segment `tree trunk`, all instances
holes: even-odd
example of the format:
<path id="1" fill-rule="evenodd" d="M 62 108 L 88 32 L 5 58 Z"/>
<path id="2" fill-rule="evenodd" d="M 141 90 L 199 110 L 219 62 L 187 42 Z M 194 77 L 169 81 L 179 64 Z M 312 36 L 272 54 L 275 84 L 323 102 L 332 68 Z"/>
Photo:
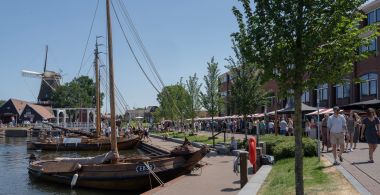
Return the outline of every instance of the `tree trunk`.
<path id="1" fill-rule="evenodd" d="M 212 136 L 213 144 L 213 148 L 215 148 L 215 144 L 214 129 L 214 116 L 212 116 L 211 124 Z"/>
<path id="2" fill-rule="evenodd" d="M 301 101 L 301 97 L 302 93 L 300 89 L 296 89 L 295 91 L 294 89 L 295 110 L 295 129 L 294 133 L 295 137 L 295 173 L 296 193 L 298 195 L 302 195 L 304 194 L 303 173 L 303 155 L 302 136 L 303 132 L 302 125 L 302 118 Z"/>
<path id="3" fill-rule="evenodd" d="M 245 113 L 243 117 L 244 119 L 243 120 L 243 124 L 245 131 L 245 140 L 247 140 L 247 118 Z"/>

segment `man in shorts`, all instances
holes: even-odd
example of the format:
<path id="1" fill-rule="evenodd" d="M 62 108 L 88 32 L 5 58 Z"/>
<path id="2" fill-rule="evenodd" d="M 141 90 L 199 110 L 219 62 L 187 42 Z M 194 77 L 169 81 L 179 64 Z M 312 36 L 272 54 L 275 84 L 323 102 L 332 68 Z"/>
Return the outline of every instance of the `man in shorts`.
<path id="1" fill-rule="evenodd" d="M 338 165 L 339 164 L 336 159 L 337 157 L 337 145 L 341 146 L 340 147 L 339 154 L 339 158 L 342 163 L 343 161 L 342 154 L 344 150 L 344 134 L 347 129 L 345 117 L 343 115 L 339 114 L 339 107 L 336 106 L 333 108 L 334 114 L 329 117 L 328 120 L 327 124 L 327 128 L 330 133 L 330 141 L 332 145 L 333 148 L 332 153 L 333 151 L 334 161 L 334 165 Z"/>

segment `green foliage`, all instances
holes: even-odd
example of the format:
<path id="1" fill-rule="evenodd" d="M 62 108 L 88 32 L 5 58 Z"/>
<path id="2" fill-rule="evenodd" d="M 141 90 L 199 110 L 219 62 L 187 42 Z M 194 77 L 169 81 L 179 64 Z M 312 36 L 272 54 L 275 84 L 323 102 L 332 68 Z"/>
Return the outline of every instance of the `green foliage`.
<path id="1" fill-rule="evenodd" d="M 155 110 L 156 111 L 152 113 L 152 115 L 154 119 L 154 121 L 152 122 L 156 123 L 160 123 L 162 120 L 163 119 L 160 111 L 160 108 L 158 108 Z"/>
<path id="2" fill-rule="evenodd" d="M 1 106 L 7 101 L 4 100 L 0 100 L 0 106 Z"/>
<path id="3" fill-rule="evenodd" d="M 212 140 L 210 140 L 208 136 L 204 135 L 196 135 L 192 133 L 176 132 L 167 132 L 163 133 L 151 133 L 154 134 L 162 136 L 166 136 L 174 138 L 184 139 L 186 137 L 189 141 L 193 142 L 197 142 L 207 144 L 212 144 Z M 223 143 L 224 141 L 224 139 L 222 138 L 218 138 L 214 141 L 217 143 Z M 227 140 L 225 141 L 229 143 L 231 141 L 229 137 Z"/>
<path id="4" fill-rule="evenodd" d="M 368 45 L 378 35 L 377 26 L 373 25 L 362 28 L 356 28 L 365 16 L 357 8 L 366 1 L 361 0 L 343 1 L 300 1 L 296 0 L 280 1 L 257 0 L 251 4 L 249 0 L 241 0 L 244 10 L 244 14 L 234 6 L 233 11 L 239 26 L 239 32 L 232 34 L 234 45 L 238 50 L 239 57 L 245 62 L 255 64 L 260 69 L 264 69 L 264 78 L 276 80 L 283 94 L 287 93 L 288 89 L 301 90 L 308 88 L 312 89 L 317 85 L 323 83 L 341 83 L 346 75 L 352 71 L 353 63 L 366 58 L 369 53 L 358 53 L 359 46 Z M 370 36 L 361 36 L 368 33 Z M 330 74 L 325 74 L 327 69 Z M 255 6 L 255 10 L 250 9 Z M 372 34 L 368 32 L 377 32 Z"/>
<path id="5" fill-rule="evenodd" d="M 157 100 L 160 104 L 159 109 L 159 114 L 162 118 L 174 120 L 183 119 L 187 116 L 188 112 L 187 110 L 189 106 L 190 102 L 190 96 L 183 86 L 184 85 L 180 83 L 178 84 L 169 86 L 165 86 L 162 91 L 162 92 L 157 95 Z"/>
<path id="6" fill-rule="evenodd" d="M 260 70 L 256 69 L 254 64 L 249 63 L 241 64 L 246 60 L 240 59 L 236 63 L 231 57 L 228 60 L 230 64 L 228 67 L 233 78 L 233 84 L 231 87 L 231 94 L 230 103 L 235 113 L 240 114 L 246 115 L 254 113 L 259 107 L 265 105 L 267 100 L 267 93 L 264 89 L 262 85 L 262 74 Z M 240 55 L 236 54 L 237 58 Z M 238 48 L 234 51 L 237 52 Z"/>
<path id="7" fill-rule="evenodd" d="M 281 159 L 293 157 L 295 156 L 295 146 L 294 137 L 292 136 L 281 136 L 269 135 L 265 135 L 261 137 L 261 141 L 264 141 L 266 144 L 266 153 L 274 156 L 276 161 Z M 316 140 L 311 139 L 306 137 L 305 136 L 302 140 L 304 157 L 305 156 L 316 156 L 317 154 L 317 145 Z"/>
<path id="8" fill-rule="evenodd" d="M 222 99 L 219 92 L 219 79 L 220 73 L 218 67 L 218 63 L 214 61 L 214 57 L 212 57 L 210 62 L 207 62 L 208 68 L 207 66 L 208 71 L 208 75 L 204 76 L 205 88 L 206 93 L 201 93 L 201 98 L 203 106 L 208 112 L 209 116 L 215 116 L 217 115 L 222 103 Z"/>
<path id="9" fill-rule="evenodd" d="M 198 84 L 198 78 L 195 73 L 193 76 L 189 76 L 189 78 L 186 82 L 186 87 L 185 87 L 187 92 L 190 96 L 190 102 L 188 110 L 188 116 L 193 119 L 194 118 L 197 116 L 197 110 L 198 112 L 201 108 L 200 89 L 202 84 Z"/>
<path id="10" fill-rule="evenodd" d="M 345 77 L 352 71 L 354 63 L 366 58 L 369 53 L 358 53 L 359 46 L 370 45 L 370 41 L 379 35 L 377 24 L 358 29 L 358 26 L 365 16 L 357 9 L 366 1 L 362 0 L 340 1 L 263 0 L 256 0 L 251 4 L 250 0 L 240 0 L 243 7 L 243 12 L 233 6 L 233 11 L 239 26 L 239 31 L 232 35 L 234 44 L 239 50 L 238 54 L 242 56 L 243 63 L 255 64 L 257 68 L 263 70 L 264 80 L 275 80 L 282 96 L 293 95 L 295 103 L 295 141 L 296 165 L 295 174 L 297 182 L 296 189 L 296 194 L 303 194 L 302 150 L 301 103 L 301 95 L 307 89 L 314 89 L 318 84 L 327 83 L 342 83 Z"/>
<path id="11" fill-rule="evenodd" d="M 95 99 L 96 91 L 96 87 L 94 81 L 87 76 L 80 76 L 82 77 L 75 78 L 70 82 L 58 87 L 53 94 L 52 99 L 54 103 L 54 107 L 68 108 L 69 107 L 95 107 L 96 105 Z M 101 93 L 101 100 L 103 99 L 104 95 Z"/>

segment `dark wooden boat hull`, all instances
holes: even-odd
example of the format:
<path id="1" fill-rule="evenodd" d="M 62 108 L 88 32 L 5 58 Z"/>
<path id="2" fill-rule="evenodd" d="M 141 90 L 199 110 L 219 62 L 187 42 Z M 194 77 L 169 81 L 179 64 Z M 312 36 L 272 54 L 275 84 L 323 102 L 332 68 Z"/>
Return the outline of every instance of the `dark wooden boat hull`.
<path id="1" fill-rule="evenodd" d="M 90 188 L 113 190 L 124 190 L 136 192 L 140 192 L 148 190 L 155 186 L 159 185 L 155 178 L 147 171 L 143 170 L 145 166 L 140 162 L 129 162 L 114 164 L 88 165 L 83 165 L 80 170 L 66 173 L 44 173 L 38 165 L 40 162 L 39 161 L 32 163 L 29 167 L 29 174 L 34 177 L 45 180 L 70 185 L 74 174 L 76 173 L 79 175 L 76 186 Z M 209 149 L 203 148 L 190 155 L 158 157 L 150 159 L 148 163 L 153 167 L 153 170 L 162 181 L 166 182 L 179 176 L 190 172 L 194 167 L 207 153 Z"/>
<path id="2" fill-rule="evenodd" d="M 30 150 L 36 150 L 57 151 L 107 151 L 111 150 L 111 144 L 110 142 L 104 143 L 68 143 L 64 144 L 62 143 L 56 144 L 58 143 L 50 143 L 32 142 L 28 141 L 27 144 L 27 149 Z M 118 149 L 123 150 L 133 149 L 139 143 L 141 139 L 138 137 L 130 139 L 122 140 L 118 140 Z"/>

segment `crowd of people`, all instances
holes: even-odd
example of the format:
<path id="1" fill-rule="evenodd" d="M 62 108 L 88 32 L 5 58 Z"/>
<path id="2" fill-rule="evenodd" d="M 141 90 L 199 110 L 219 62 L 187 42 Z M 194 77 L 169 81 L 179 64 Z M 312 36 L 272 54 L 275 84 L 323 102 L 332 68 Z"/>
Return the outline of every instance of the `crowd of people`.
<path id="1" fill-rule="evenodd" d="M 320 148 L 322 152 L 332 152 L 335 160 L 334 164 L 338 164 L 337 157 L 342 162 L 342 153 L 345 152 L 349 153 L 355 150 L 359 141 L 367 142 L 369 147 L 369 163 L 374 163 L 373 154 L 376 149 L 380 139 L 380 119 L 373 108 L 368 109 L 366 116 L 361 116 L 353 110 L 346 114 L 337 107 L 333 107 L 333 114 L 325 114 L 319 122 L 315 116 L 308 116 L 304 118 L 303 128 L 304 128 L 303 135 L 317 140 L 318 134 L 322 142 L 322 147 Z M 220 120 L 195 120 L 194 123 L 189 122 L 185 123 L 178 123 L 167 121 L 157 125 L 157 129 L 162 130 L 175 129 L 180 130 L 209 131 L 213 129 L 217 132 L 224 131 L 234 133 L 245 133 L 254 135 L 259 133 L 260 135 L 278 133 L 285 136 L 293 136 L 295 128 L 292 116 L 282 117 L 279 121 L 269 117 L 267 121 L 253 118 L 230 118 Z M 364 112 L 360 112 L 362 115 Z"/>
<path id="2" fill-rule="evenodd" d="M 367 111 L 366 116 L 361 116 L 356 112 L 352 110 L 347 115 L 337 107 L 333 107 L 333 115 L 325 114 L 320 122 L 316 121 L 315 118 L 305 119 L 304 128 L 304 135 L 317 140 L 317 133 L 320 128 L 320 138 L 322 142 L 322 146 L 321 151 L 327 152 L 332 151 L 334 158 L 334 164 L 338 165 L 337 157 L 341 162 L 343 161 L 342 154 L 344 152 L 348 153 L 355 150 L 359 141 L 367 142 L 369 147 L 369 163 L 374 163 L 373 155 L 376 149 L 380 139 L 380 119 L 373 108 L 369 108 Z M 294 131 L 293 119 L 291 117 L 287 119 L 283 118 L 279 121 L 278 127 L 280 135 L 293 135 Z"/>
<path id="3" fill-rule="evenodd" d="M 334 107 L 333 110 L 334 112 L 331 116 L 325 115 L 321 122 L 322 130 L 322 152 L 326 146 L 326 150 L 328 153 L 329 148 L 332 147 L 332 151 L 334 158 L 334 165 L 338 165 L 337 157 L 342 163 L 343 159 L 342 156 L 343 152 L 350 152 L 356 149 L 357 144 L 360 140 L 368 142 L 369 150 L 369 163 L 374 163 L 373 155 L 376 149 L 379 142 L 380 132 L 379 133 L 380 126 L 379 119 L 374 109 L 370 107 L 367 111 L 366 117 L 360 117 L 357 112 L 351 111 L 347 116 L 342 113 L 339 109 L 339 107 Z"/>

